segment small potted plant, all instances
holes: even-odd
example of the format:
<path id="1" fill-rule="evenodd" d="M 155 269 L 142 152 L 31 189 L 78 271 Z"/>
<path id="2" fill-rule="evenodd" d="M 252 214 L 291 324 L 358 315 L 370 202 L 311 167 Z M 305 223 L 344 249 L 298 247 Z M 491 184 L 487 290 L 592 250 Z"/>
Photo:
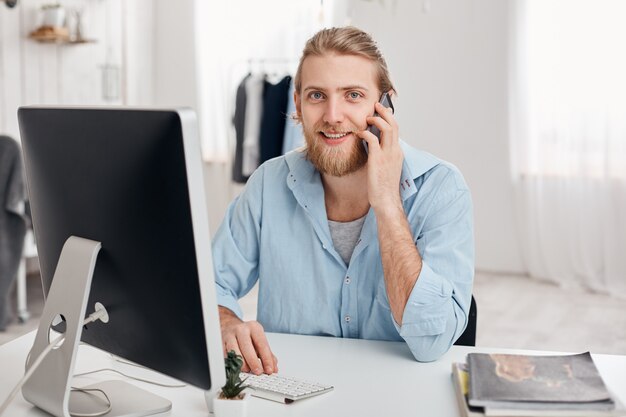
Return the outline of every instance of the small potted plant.
<path id="1" fill-rule="evenodd" d="M 65 19 L 65 11 L 62 6 L 58 3 L 52 3 L 48 4 L 44 4 L 41 8 L 43 13 L 43 26 L 54 27 L 62 27 L 64 23 Z"/>
<path id="2" fill-rule="evenodd" d="M 213 404 L 214 413 L 216 417 L 245 417 L 247 413 L 247 400 L 250 394 L 244 391 L 247 387 L 241 379 L 240 374 L 243 363 L 243 358 L 233 350 L 229 351 L 225 360 L 226 383 L 214 399 Z"/>

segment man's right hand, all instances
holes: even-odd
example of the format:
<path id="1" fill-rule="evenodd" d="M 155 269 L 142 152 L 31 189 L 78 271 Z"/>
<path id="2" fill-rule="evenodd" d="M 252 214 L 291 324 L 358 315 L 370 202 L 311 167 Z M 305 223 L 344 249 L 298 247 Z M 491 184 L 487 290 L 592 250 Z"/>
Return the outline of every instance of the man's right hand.
<path id="1" fill-rule="evenodd" d="M 226 352 L 233 350 L 242 356 L 244 361 L 242 372 L 251 372 L 258 375 L 264 372 L 267 374 L 278 372 L 278 361 L 275 355 L 271 351 L 262 325 L 256 321 L 251 321 L 245 322 L 241 320 L 230 310 L 222 306 L 219 306 L 220 323 L 221 327 L 224 354 L 226 357 Z"/>

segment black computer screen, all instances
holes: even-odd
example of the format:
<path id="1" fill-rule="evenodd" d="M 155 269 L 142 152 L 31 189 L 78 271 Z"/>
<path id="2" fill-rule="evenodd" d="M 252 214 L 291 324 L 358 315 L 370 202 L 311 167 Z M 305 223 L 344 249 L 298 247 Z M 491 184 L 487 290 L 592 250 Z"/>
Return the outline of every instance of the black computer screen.
<path id="1" fill-rule="evenodd" d="M 44 293 L 48 293 L 61 250 L 67 238 L 73 235 L 101 242 L 102 248 L 97 258 L 89 299 L 89 309 L 97 302 L 104 304 L 110 316 L 108 324 L 94 323 L 83 329 L 81 341 L 204 389 L 211 387 L 192 223 L 190 199 L 180 118 L 175 111 L 63 108 L 22 108 L 18 111 L 35 237 L 37 243 Z"/>

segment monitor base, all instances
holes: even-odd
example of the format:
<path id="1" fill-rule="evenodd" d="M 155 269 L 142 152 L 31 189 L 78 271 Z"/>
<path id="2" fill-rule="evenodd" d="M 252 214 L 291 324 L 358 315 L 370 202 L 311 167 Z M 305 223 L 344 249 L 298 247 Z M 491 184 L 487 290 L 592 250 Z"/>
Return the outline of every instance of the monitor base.
<path id="1" fill-rule="evenodd" d="M 111 409 L 108 413 L 101 415 L 104 417 L 139 417 L 151 415 L 168 411 L 172 409 L 172 404 L 169 400 L 144 390 L 126 382 L 117 380 L 110 380 L 82 387 L 80 389 L 99 389 L 105 392 L 109 399 L 111 404 Z M 97 414 L 107 409 L 108 403 L 101 393 L 89 391 L 87 393 L 79 391 L 72 391 L 70 395 L 69 406 L 70 414 Z"/>

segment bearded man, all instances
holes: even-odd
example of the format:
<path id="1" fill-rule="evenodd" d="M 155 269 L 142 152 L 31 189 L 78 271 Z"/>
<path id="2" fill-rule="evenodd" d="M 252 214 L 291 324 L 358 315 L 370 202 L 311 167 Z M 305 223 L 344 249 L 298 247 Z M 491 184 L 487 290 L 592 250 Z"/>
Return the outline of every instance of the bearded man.
<path id="1" fill-rule="evenodd" d="M 213 242 L 214 265 L 224 349 L 243 354 L 245 370 L 257 374 L 278 372 L 278 362 L 267 341 L 264 331 L 406 342 L 417 361 L 434 361 L 446 352 L 467 326 L 474 271 L 473 226 L 471 196 L 463 177 L 455 167 L 401 141 L 393 111 L 377 102 L 383 93 L 395 94 L 386 63 L 374 40 L 366 33 L 354 27 L 323 29 L 306 43 L 295 78 L 296 119 L 301 122 L 307 146 L 265 163 L 251 176 L 243 193 L 232 202 Z M 244 322 L 237 301 L 259 281 L 257 321 Z M 381 131 L 380 140 L 366 128 L 374 125 Z"/>

